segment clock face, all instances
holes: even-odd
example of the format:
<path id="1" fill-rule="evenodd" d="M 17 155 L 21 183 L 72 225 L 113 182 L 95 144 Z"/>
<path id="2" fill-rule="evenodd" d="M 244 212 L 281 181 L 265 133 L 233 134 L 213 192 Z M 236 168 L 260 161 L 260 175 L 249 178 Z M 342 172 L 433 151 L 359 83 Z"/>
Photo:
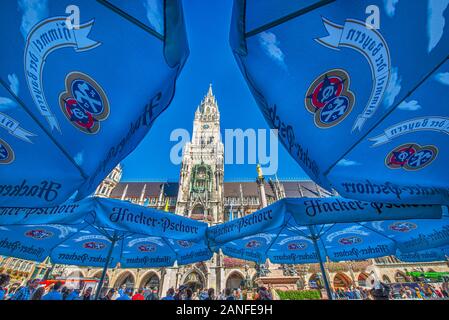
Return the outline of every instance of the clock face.
<path id="1" fill-rule="evenodd" d="M 203 129 L 208 129 L 209 127 L 209 125 L 205 124 L 204 126 L 203 124 Z"/>

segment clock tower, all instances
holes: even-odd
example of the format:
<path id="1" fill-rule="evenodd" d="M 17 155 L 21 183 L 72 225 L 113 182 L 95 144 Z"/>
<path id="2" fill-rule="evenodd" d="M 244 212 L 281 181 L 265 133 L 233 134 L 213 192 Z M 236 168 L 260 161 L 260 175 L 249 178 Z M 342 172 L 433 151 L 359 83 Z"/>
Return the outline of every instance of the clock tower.
<path id="1" fill-rule="evenodd" d="M 193 128 L 193 132 L 191 142 L 187 143 L 184 149 L 181 169 L 180 174 L 178 198 L 176 208 L 176 213 L 183 215 L 212 224 L 223 222 L 224 217 L 223 210 L 224 147 L 220 137 L 220 115 L 217 102 L 212 90 L 212 85 L 210 85 L 207 95 L 202 100 L 195 113 Z"/>

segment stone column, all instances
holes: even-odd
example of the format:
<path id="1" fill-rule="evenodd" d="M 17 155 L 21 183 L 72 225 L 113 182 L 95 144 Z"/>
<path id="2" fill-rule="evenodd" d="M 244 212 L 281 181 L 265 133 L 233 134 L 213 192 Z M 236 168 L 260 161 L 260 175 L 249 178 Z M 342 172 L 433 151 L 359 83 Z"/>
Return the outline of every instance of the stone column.
<path id="1" fill-rule="evenodd" d="M 258 185 L 261 203 L 261 208 L 263 208 L 267 206 L 267 202 L 265 190 L 265 180 L 263 175 L 262 170 L 259 164 L 258 163 L 257 168 L 258 176 L 256 180 L 256 181 Z"/>

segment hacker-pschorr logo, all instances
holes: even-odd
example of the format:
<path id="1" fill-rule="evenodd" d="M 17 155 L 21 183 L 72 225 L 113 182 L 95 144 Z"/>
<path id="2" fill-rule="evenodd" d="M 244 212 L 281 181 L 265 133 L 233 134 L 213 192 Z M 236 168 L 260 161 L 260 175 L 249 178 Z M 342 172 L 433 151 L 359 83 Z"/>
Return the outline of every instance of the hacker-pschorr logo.
<path id="1" fill-rule="evenodd" d="M 345 237 L 338 240 L 339 243 L 343 245 L 353 245 L 358 244 L 363 242 L 362 238 L 355 236 L 348 236 L 350 237 Z"/>
<path id="2" fill-rule="evenodd" d="M 410 170 L 414 171 L 422 169 L 430 164 L 434 161 L 438 154 L 438 148 L 432 145 L 422 146 L 418 144 L 414 143 L 409 143 L 397 147 L 388 154 L 385 160 L 386 166 L 391 169 L 398 169 L 402 168 L 406 170 Z"/>
<path id="3" fill-rule="evenodd" d="M 414 230 L 417 228 L 417 225 L 413 223 L 409 222 L 396 222 L 390 225 L 389 224 L 389 229 L 395 231 L 404 233 L 407 232 Z"/>
<path id="4" fill-rule="evenodd" d="M 84 248 L 92 250 L 101 250 L 105 248 L 106 246 L 105 244 L 100 242 L 90 241 L 91 242 L 86 242 L 82 245 L 83 247 Z"/>
<path id="5" fill-rule="evenodd" d="M 76 128 L 85 133 L 94 134 L 98 132 L 100 128 L 100 121 L 106 120 L 109 115 L 109 102 L 105 93 L 99 84 L 87 75 L 79 72 L 73 72 L 66 76 L 65 86 L 66 91 L 61 94 L 59 99 L 60 103 L 60 108 L 67 118 Z"/>
<path id="6" fill-rule="evenodd" d="M 157 248 L 154 244 L 143 244 L 139 246 L 138 245 L 138 250 L 142 252 L 155 252 Z"/>
<path id="7" fill-rule="evenodd" d="M 307 110 L 315 115 L 314 118 L 315 124 L 320 128 L 330 128 L 342 122 L 351 112 L 355 101 L 355 95 L 349 90 L 350 84 L 350 78 L 347 72 L 341 69 L 334 69 L 322 74 L 316 79 L 309 88 L 306 94 L 305 103 Z"/>
<path id="8" fill-rule="evenodd" d="M 15 157 L 12 149 L 7 142 L 1 139 L 0 140 L 0 165 L 5 164 L 9 164 L 13 162 Z"/>
<path id="9" fill-rule="evenodd" d="M 25 236 L 38 240 L 41 240 L 52 237 L 53 235 L 53 233 L 44 229 L 32 229 L 34 230 L 30 230 L 25 233 Z"/>

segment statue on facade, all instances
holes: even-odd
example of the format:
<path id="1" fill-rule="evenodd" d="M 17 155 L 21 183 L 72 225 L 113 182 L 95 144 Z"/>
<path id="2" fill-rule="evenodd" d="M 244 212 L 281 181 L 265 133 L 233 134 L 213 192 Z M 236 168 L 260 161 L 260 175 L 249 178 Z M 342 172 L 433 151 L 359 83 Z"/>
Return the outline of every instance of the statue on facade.
<path id="1" fill-rule="evenodd" d="M 256 273 L 256 277 L 264 277 L 268 275 L 271 271 L 269 270 L 265 264 L 257 264 L 255 265 Z"/>
<path id="2" fill-rule="evenodd" d="M 288 265 L 284 264 L 280 266 L 283 271 L 283 275 L 286 276 L 297 276 L 298 274 L 298 273 L 294 265 Z"/>

